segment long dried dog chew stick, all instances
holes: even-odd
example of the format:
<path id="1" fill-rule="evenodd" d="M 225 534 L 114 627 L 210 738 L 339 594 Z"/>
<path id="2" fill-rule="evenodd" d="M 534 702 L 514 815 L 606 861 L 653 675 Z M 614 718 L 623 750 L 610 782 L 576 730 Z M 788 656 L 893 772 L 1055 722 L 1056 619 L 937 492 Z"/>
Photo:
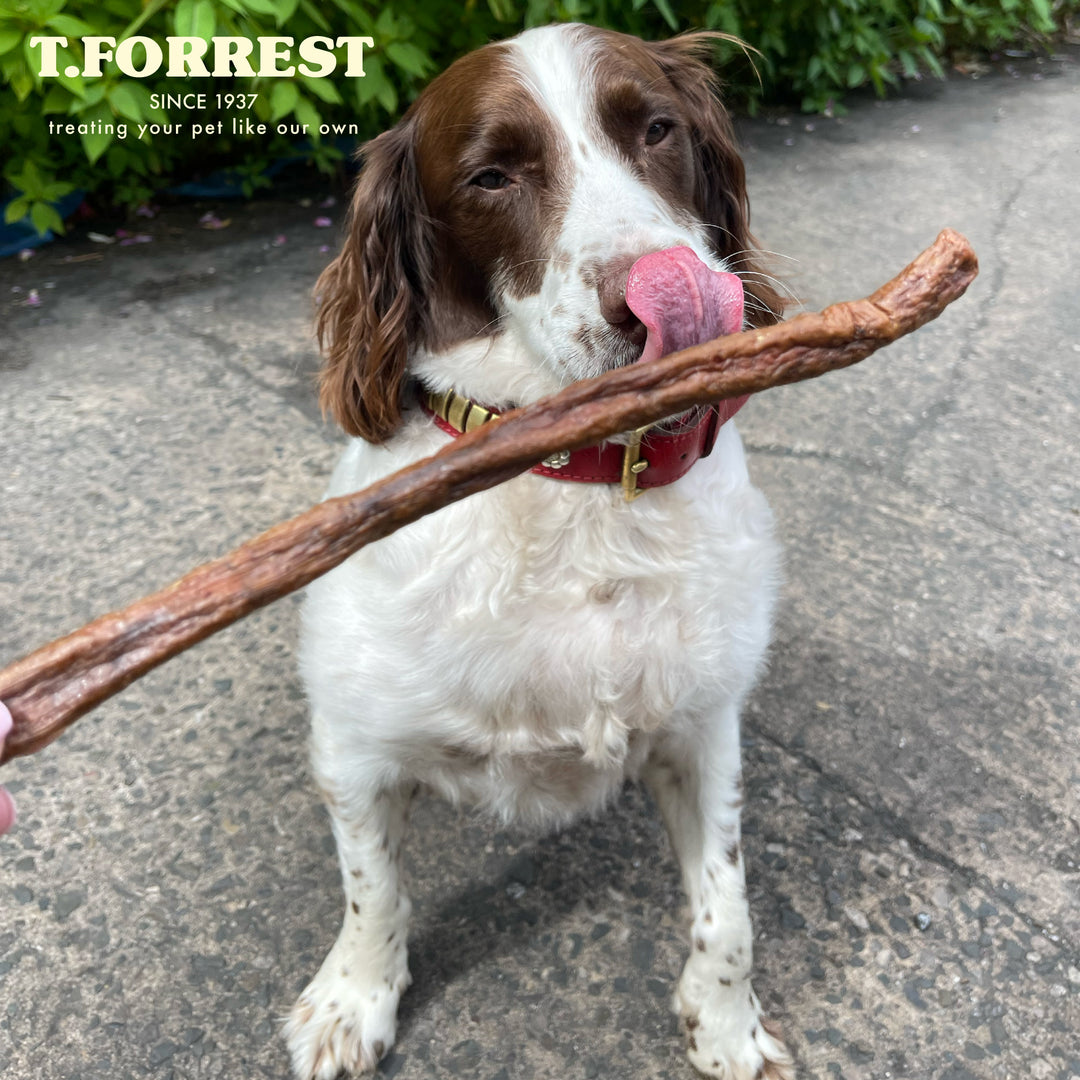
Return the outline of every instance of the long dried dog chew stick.
<path id="1" fill-rule="evenodd" d="M 0 696 L 15 720 L 1 760 L 34 752 L 51 742 L 73 721 L 153 667 L 258 608 L 312 581 L 364 546 L 438 508 L 513 477 L 557 450 L 579 448 L 700 404 L 759 391 L 851 365 L 936 317 L 948 303 L 961 296 L 977 273 L 977 260 L 966 239 L 948 229 L 899 275 L 867 299 L 840 304 L 769 327 L 726 336 L 647 363 L 628 366 L 576 385 L 460 437 L 435 454 L 357 493 L 327 501 L 253 539 L 226 556 L 197 568 L 170 586 L 42 648 L 0 672 Z"/>

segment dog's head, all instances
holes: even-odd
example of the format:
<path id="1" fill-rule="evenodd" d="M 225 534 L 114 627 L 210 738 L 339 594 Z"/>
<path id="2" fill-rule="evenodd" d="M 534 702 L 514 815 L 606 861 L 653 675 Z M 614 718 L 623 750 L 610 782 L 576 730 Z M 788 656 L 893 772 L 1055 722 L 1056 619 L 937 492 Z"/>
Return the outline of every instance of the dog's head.
<path id="1" fill-rule="evenodd" d="M 321 403 L 348 432 L 378 443 L 399 425 L 410 359 L 443 355 L 462 342 L 510 337 L 516 363 L 528 366 L 517 388 L 518 404 L 533 385 L 542 392 L 638 359 L 647 331 L 626 301 L 627 275 L 639 256 L 676 247 L 688 248 L 713 269 L 727 269 L 744 277 L 747 324 L 775 322 L 782 305 L 776 294 L 755 272 L 743 166 L 711 70 L 704 61 L 715 35 L 700 32 L 657 43 L 574 24 L 534 30 L 466 55 L 430 84 L 396 127 L 365 145 L 343 250 L 319 280 L 318 333 L 326 358 L 321 380 Z"/>

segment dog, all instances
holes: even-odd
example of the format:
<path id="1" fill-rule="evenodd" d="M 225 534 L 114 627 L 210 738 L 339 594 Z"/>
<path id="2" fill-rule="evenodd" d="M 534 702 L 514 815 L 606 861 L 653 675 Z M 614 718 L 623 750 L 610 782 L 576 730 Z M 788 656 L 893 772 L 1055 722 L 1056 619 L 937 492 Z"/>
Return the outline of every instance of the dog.
<path id="1" fill-rule="evenodd" d="M 693 1065 L 705 1075 L 733 1080 L 790 1080 L 791 1058 L 751 987 L 752 939 L 740 842 L 740 708 L 764 662 L 777 587 L 779 555 L 768 505 L 749 480 L 742 445 L 730 417 L 740 403 L 722 402 L 584 451 L 556 453 L 531 472 L 430 515 L 363 550 L 309 587 L 303 607 L 300 665 L 312 709 L 311 767 L 331 817 L 346 896 L 341 935 L 286 1020 L 285 1033 L 298 1080 L 371 1071 L 394 1042 L 398 1000 L 410 981 L 405 944 L 410 910 L 398 866 L 410 800 L 420 784 L 456 803 L 474 804 L 505 821 L 552 829 L 603 807 L 629 778 L 643 780 L 666 821 L 690 905 L 689 955 L 675 995 Z M 352 438 L 332 476 L 328 496 L 349 493 L 438 450 L 457 434 L 587 377 L 780 317 L 781 300 L 761 271 L 749 223 L 743 166 L 706 57 L 716 36 L 701 32 L 654 43 L 582 25 L 557 25 L 486 46 L 456 61 L 422 93 L 397 125 L 366 145 L 342 249 L 317 283 L 321 403 Z"/>

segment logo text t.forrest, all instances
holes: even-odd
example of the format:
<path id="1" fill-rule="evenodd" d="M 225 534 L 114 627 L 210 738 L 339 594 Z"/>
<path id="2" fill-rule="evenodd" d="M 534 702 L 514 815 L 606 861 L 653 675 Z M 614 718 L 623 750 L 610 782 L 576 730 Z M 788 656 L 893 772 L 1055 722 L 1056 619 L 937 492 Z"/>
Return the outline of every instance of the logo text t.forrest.
<path id="1" fill-rule="evenodd" d="M 200 37 L 172 36 L 165 38 L 165 48 L 152 38 L 137 36 L 117 40 L 107 36 L 81 37 L 84 53 L 84 66 L 68 65 L 63 73 L 68 77 L 101 77 L 103 64 L 114 60 L 121 73 L 134 78 L 144 78 L 156 74 L 167 57 L 166 77 L 290 77 L 298 72 L 305 77 L 321 78 L 334 74 L 338 61 L 333 49 L 345 48 L 345 77 L 364 77 L 363 50 L 374 46 L 373 38 L 364 36 L 314 36 L 301 39 L 297 47 L 299 63 L 291 63 L 294 38 L 286 36 L 265 36 L 254 40 L 244 37 L 214 37 L 209 41 Z M 58 49 L 68 47 L 68 38 L 56 36 L 34 36 L 29 43 L 31 48 L 41 47 L 40 77 L 58 77 Z"/>

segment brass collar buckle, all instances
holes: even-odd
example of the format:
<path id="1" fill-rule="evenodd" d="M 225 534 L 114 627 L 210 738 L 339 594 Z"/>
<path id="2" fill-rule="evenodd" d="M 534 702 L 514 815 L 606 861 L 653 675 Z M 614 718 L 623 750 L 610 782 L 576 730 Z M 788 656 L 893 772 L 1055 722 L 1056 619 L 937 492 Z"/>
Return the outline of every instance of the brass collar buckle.
<path id="1" fill-rule="evenodd" d="M 621 478 L 621 483 L 625 501 L 631 502 L 644 493 L 644 489 L 639 489 L 637 485 L 639 475 L 650 466 L 648 460 L 641 456 L 641 444 L 644 434 L 655 425 L 650 424 L 634 429 L 624 451 Z"/>

